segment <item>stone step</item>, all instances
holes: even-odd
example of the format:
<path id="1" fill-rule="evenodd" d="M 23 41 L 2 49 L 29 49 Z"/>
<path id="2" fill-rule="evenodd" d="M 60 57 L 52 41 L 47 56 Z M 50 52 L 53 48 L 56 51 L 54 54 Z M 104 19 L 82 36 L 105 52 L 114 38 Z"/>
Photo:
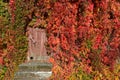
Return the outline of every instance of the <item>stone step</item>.
<path id="1" fill-rule="evenodd" d="M 14 80 L 45 80 L 49 78 L 51 76 L 52 72 L 51 71 L 49 72 L 17 72 L 15 75 L 15 76 Z"/>
<path id="2" fill-rule="evenodd" d="M 42 79 L 38 77 L 35 78 L 31 77 L 26 78 L 22 77 L 24 78 L 16 78 L 13 80 L 48 80 L 46 79 Z"/>
<path id="3" fill-rule="evenodd" d="M 47 80 L 52 74 L 51 70 L 52 66 L 52 64 L 46 62 L 34 61 L 30 61 L 32 62 L 27 62 L 20 65 L 19 64 L 19 69 L 18 70 L 15 74 L 14 76 L 14 80 Z"/>
<path id="4" fill-rule="evenodd" d="M 24 63 L 20 65 L 19 64 L 19 69 L 20 73 L 22 71 L 51 71 L 52 65 L 49 63 L 44 63 L 40 62 L 42 63 L 38 62 L 40 63 L 34 62 L 30 62 L 28 63 Z"/>
<path id="5" fill-rule="evenodd" d="M 40 76 L 46 77 L 51 75 L 53 73 L 51 71 L 47 72 L 43 71 L 44 72 L 17 72 L 15 75 L 15 76 L 20 77 L 42 77 Z"/>
<path id="6" fill-rule="evenodd" d="M 28 78 L 24 77 L 25 78 L 21 77 L 23 78 L 16 78 L 13 80 L 49 80 L 46 78 L 42 79 L 39 77 L 26 77 Z"/>

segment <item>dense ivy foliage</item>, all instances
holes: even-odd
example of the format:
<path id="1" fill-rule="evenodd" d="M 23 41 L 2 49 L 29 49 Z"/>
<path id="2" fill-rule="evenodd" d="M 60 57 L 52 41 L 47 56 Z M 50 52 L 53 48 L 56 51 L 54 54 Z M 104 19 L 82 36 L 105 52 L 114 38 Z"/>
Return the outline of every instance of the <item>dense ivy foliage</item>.
<path id="1" fill-rule="evenodd" d="M 120 50 L 120 6 L 120 1 L 118 0 L 0 0 L 0 75 L 1 75 L 0 79 L 6 80 L 10 80 L 13 76 L 16 66 L 25 61 L 26 57 L 27 45 L 27 40 L 26 35 L 27 31 L 27 27 L 42 28 L 46 28 L 47 32 L 48 42 L 48 44 L 46 44 L 46 48 L 48 52 L 49 56 L 51 53 L 52 57 L 51 56 L 50 61 L 53 65 L 52 71 L 53 75 L 51 76 L 51 80 L 119 80 L 120 78 L 120 64 L 119 60 Z"/>
<path id="2" fill-rule="evenodd" d="M 120 5 L 119 1 L 113 0 L 63 0 L 57 0 L 51 5 L 52 7 L 51 16 L 49 20 L 47 28 L 48 38 L 48 46 L 50 47 L 49 51 L 53 54 L 53 58 L 50 59 L 54 66 L 53 69 L 53 75 L 52 79 L 55 80 L 84 80 L 119 80 L 120 78 L 120 73 L 119 71 L 115 72 L 117 63 L 120 53 L 120 8 L 117 7 L 120 6 Z"/>
<path id="3" fill-rule="evenodd" d="M 5 2 L 1 0 L 0 1 L 0 26 L 1 24 L 0 29 L 0 80 L 11 80 L 13 78 L 15 70 L 16 70 L 18 65 L 24 61 L 25 61 L 26 57 L 27 45 L 27 39 L 25 35 L 25 29 L 24 31 L 25 22 L 21 20 L 25 20 L 23 18 L 24 14 L 21 14 L 25 11 L 23 11 L 20 4 L 18 4 L 17 0 L 16 1 L 16 2 L 12 1 L 12 0 L 8 1 L 10 2 Z M 15 7 L 15 2 L 16 4 L 16 5 Z M 14 2 L 14 6 L 13 3 L 13 2 Z"/>
<path id="4" fill-rule="evenodd" d="M 14 73 L 16 70 L 18 65 L 26 60 L 27 44 L 28 46 L 27 35 L 27 27 L 33 27 L 44 28 L 46 27 L 47 19 L 49 15 L 48 12 L 49 12 L 48 8 L 49 10 L 48 2 L 44 0 L 43 0 L 41 4 L 41 1 L 27 0 L 8 0 L 10 1 L 4 0 L 0 0 L 0 80 L 12 80 Z"/>

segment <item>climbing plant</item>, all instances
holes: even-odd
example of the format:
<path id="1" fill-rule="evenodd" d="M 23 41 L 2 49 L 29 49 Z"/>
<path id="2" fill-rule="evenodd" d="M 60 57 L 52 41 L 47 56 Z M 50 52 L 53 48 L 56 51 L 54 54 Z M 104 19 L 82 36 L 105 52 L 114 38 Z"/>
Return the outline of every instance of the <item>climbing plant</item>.
<path id="1" fill-rule="evenodd" d="M 27 27 L 33 27 L 44 28 L 46 27 L 47 19 L 48 15 L 49 15 L 47 11 L 49 11 L 50 10 L 45 10 L 49 8 L 48 3 L 50 3 L 44 0 L 38 1 L 30 0 L 1 0 L 0 3 L 0 80 L 12 80 L 14 76 L 14 72 L 16 71 L 19 64 L 23 63 L 26 59 L 27 53 L 26 55 L 28 43 L 27 36 Z M 42 1 L 42 3 L 40 2 Z"/>
<path id="2" fill-rule="evenodd" d="M 18 24 L 18 22 L 19 20 L 23 20 L 23 18 L 21 14 L 23 11 L 21 9 L 20 5 L 14 5 L 18 2 L 16 0 L 16 2 L 12 0 L 5 2 L 1 0 L 0 3 L 1 7 L 0 20 L 1 21 L 0 25 L 3 25 L 1 26 L 0 27 L 0 33 L 1 37 L 0 38 L 1 40 L 0 45 L 1 43 L 0 47 L 1 45 L 0 51 L 2 52 L 1 55 L 1 60 L 0 58 L 1 62 L 0 63 L 2 64 L 0 68 L 0 80 L 11 80 L 13 78 L 15 70 L 16 70 L 18 65 L 24 61 L 25 61 L 27 48 L 27 41 L 24 31 L 25 33 L 24 28 L 25 23 L 23 22 L 20 23 L 22 24 Z M 17 12 L 20 11 L 21 13 Z M 19 19 L 16 19 L 18 18 L 19 16 Z M 17 10 L 16 8 L 17 6 Z"/>
<path id="3" fill-rule="evenodd" d="M 53 66 L 52 70 L 53 74 L 50 79 L 53 80 L 119 80 L 120 78 L 120 64 L 119 60 L 120 50 L 120 8 L 117 6 L 120 6 L 120 1 L 118 0 L 0 0 L 0 80 L 11 80 L 17 67 L 20 63 L 24 62 L 26 58 L 27 46 L 27 27 L 40 28 L 45 28 L 46 30 L 48 41 L 46 45 L 46 49 L 47 49 L 49 55 L 51 55 L 50 61 L 53 65 Z"/>
<path id="4" fill-rule="evenodd" d="M 53 53 L 53 57 L 49 59 L 53 64 L 53 73 L 52 80 L 63 80 L 103 80 L 101 79 L 108 80 L 117 80 L 120 78 L 119 74 L 119 68 L 114 67 L 118 64 L 116 60 L 118 60 L 120 53 L 120 27 L 119 23 L 120 17 L 120 9 L 116 6 L 120 5 L 119 1 L 113 0 L 62 0 L 57 0 L 50 6 L 52 7 L 51 16 L 48 23 L 47 27 L 48 39 L 48 47 L 49 52 Z M 115 70 L 118 69 L 117 73 L 116 74 Z"/>

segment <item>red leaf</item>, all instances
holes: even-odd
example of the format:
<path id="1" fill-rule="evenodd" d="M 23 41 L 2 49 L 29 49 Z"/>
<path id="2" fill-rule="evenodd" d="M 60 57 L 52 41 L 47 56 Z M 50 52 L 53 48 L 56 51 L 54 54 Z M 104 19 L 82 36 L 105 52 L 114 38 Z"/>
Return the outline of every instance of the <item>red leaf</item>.
<path id="1" fill-rule="evenodd" d="M 0 65 L 3 65 L 3 57 L 0 57 Z"/>

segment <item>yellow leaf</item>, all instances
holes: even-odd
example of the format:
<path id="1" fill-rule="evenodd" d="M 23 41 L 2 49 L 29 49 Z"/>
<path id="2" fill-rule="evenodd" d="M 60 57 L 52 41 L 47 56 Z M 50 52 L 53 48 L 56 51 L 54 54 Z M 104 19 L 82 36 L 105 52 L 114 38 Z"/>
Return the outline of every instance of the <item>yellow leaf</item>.
<path id="1" fill-rule="evenodd" d="M 117 76 L 116 75 L 115 80 L 119 80 L 119 77 Z"/>

